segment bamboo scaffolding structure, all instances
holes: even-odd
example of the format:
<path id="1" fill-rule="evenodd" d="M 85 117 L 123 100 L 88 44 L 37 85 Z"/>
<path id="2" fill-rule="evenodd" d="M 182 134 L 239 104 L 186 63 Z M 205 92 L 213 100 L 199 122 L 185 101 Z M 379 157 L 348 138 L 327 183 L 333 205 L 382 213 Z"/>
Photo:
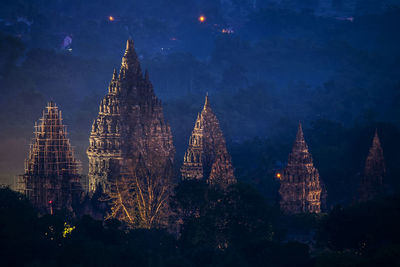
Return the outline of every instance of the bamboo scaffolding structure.
<path id="1" fill-rule="evenodd" d="M 16 190 L 26 195 L 32 201 L 34 205 L 39 207 L 64 208 L 68 206 L 69 196 L 76 190 L 81 191 L 79 170 L 80 168 L 80 162 L 75 159 L 74 152 L 67 135 L 67 131 L 66 127 L 63 123 L 61 112 L 54 102 L 49 102 L 41 117 L 34 127 L 34 136 L 29 147 L 29 153 L 25 163 L 25 174 L 17 176 Z"/>

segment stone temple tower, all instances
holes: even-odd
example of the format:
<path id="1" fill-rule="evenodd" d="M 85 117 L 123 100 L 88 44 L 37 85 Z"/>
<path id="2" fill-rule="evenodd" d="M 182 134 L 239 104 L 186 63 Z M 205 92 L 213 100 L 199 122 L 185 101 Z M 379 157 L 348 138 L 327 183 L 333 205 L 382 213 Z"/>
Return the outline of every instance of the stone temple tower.
<path id="1" fill-rule="evenodd" d="M 101 188 L 104 192 L 108 192 L 113 181 L 120 172 L 124 172 L 126 161 L 137 165 L 139 160 L 143 166 L 152 167 L 157 160 L 157 168 L 161 170 L 171 170 L 175 151 L 172 140 L 171 128 L 164 120 L 161 102 L 155 95 L 148 73 L 142 74 L 139 60 L 134 48 L 133 40 L 128 40 L 119 73 L 115 69 L 107 93 L 101 102 L 98 115 L 93 123 L 87 151 L 89 162 L 89 192 L 92 193 Z"/>
<path id="2" fill-rule="evenodd" d="M 206 95 L 204 107 L 200 114 L 198 114 L 192 134 L 189 139 L 189 145 L 184 157 L 184 162 L 181 168 L 182 179 L 204 179 L 210 184 L 217 184 L 224 187 L 228 185 L 236 182 L 236 181 L 230 155 L 227 150 L 225 140 L 217 119 L 210 106 L 208 97 Z"/>
<path id="3" fill-rule="evenodd" d="M 383 151 L 381 146 L 377 131 L 375 133 L 365 164 L 364 174 L 362 177 L 359 190 L 360 192 L 360 201 L 364 201 L 372 199 L 384 193 L 384 185 L 383 180 L 386 172 L 384 159 L 383 155 Z"/>
<path id="4" fill-rule="evenodd" d="M 283 171 L 281 178 L 281 183 L 279 191 L 281 197 L 280 204 L 281 209 L 284 213 L 289 214 L 303 213 L 306 212 L 319 213 L 321 209 L 321 196 L 322 190 L 318 170 L 314 167 L 312 158 L 304 138 L 301 124 L 299 124 L 295 142 L 293 146 L 292 151 L 289 155 L 287 167 Z"/>
<path id="5" fill-rule="evenodd" d="M 16 190 L 27 196 L 36 208 L 45 213 L 52 213 L 54 209 L 63 209 L 72 210 L 75 205 L 79 203 L 82 192 L 78 170 L 79 164 L 75 157 L 67 135 L 66 127 L 63 125 L 61 113 L 54 102 L 49 102 L 39 122 L 35 124 L 34 131 L 34 137 L 31 142 L 29 154 L 25 162 L 25 174 L 18 177 Z"/>

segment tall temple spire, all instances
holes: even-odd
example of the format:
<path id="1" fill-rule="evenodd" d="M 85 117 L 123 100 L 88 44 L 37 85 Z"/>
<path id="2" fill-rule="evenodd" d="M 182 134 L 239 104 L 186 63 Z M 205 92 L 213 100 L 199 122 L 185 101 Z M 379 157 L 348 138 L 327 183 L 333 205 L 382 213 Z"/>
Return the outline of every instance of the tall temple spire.
<path id="1" fill-rule="evenodd" d="M 194 179 L 205 180 L 210 184 L 217 184 L 223 187 L 236 182 L 230 155 L 227 150 L 225 140 L 218 121 L 209 104 L 209 99 L 207 94 L 205 98 L 205 103 L 201 113 L 198 114 L 192 134 L 189 139 L 189 145 L 184 157 L 184 162 L 181 168 L 182 179 Z"/>
<path id="2" fill-rule="evenodd" d="M 386 171 L 384 159 L 383 152 L 377 130 L 376 128 L 372 143 L 366 161 L 365 166 L 364 173 L 361 180 L 360 187 L 360 200 L 364 201 L 372 199 L 384 193 L 384 178 Z"/>
<path id="3" fill-rule="evenodd" d="M 144 77 L 141 72 L 140 63 L 132 40 L 127 40 L 126 49 L 122 59 L 119 78 L 114 70 L 109 92 L 100 103 L 99 113 L 93 124 L 87 152 L 89 160 L 89 190 L 91 194 L 101 187 L 105 192 L 109 191 L 118 172 L 122 170 L 124 164 L 129 160 L 143 159 L 146 165 L 153 158 L 149 155 L 156 153 L 161 165 L 167 168 L 173 161 L 175 150 L 173 144 L 170 126 L 165 122 L 161 103 L 155 95 L 147 71 Z"/>
<path id="4" fill-rule="evenodd" d="M 281 196 L 280 205 L 283 212 L 286 213 L 292 214 L 296 213 L 309 212 L 319 213 L 321 209 L 321 198 L 322 188 L 319 176 L 318 170 L 314 167 L 311 155 L 308 150 L 307 144 L 304 139 L 304 136 L 300 122 L 299 124 L 296 139 L 293 146 L 292 151 L 289 155 L 288 159 L 288 163 L 281 176 L 281 185 L 279 191 Z"/>
<path id="5" fill-rule="evenodd" d="M 79 202 L 80 195 L 82 192 L 78 170 L 78 161 L 75 159 L 73 150 L 67 137 L 66 128 L 62 121 L 61 112 L 54 101 L 50 101 L 44 110 L 42 118 L 35 124 L 34 137 L 30 146 L 30 151 L 25 163 L 25 174 L 18 177 L 18 186 L 17 190 L 25 194 L 32 201 L 34 206 L 45 212 L 50 212 L 54 209 L 67 209 L 71 210 L 74 203 Z"/>

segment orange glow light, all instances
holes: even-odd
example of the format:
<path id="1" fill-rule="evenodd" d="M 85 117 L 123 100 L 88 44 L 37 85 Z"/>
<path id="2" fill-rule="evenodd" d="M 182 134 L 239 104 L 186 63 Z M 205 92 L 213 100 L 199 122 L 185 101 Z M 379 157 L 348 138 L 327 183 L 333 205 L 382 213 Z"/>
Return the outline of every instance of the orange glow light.
<path id="1" fill-rule="evenodd" d="M 198 19 L 201 23 L 205 22 L 206 18 L 205 16 L 201 15 Z"/>
<path id="2" fill-rule="evenodd" d="M 277 173 L 276 176 L 279 180 L 281 178 L 281 174 L 279 173 Z"/>
<path id="3" fill-rule="evenodd" d="M 114 21 L 116 19 L 112 16 L 110 16 L 108 17 L 109 21 Z"/>

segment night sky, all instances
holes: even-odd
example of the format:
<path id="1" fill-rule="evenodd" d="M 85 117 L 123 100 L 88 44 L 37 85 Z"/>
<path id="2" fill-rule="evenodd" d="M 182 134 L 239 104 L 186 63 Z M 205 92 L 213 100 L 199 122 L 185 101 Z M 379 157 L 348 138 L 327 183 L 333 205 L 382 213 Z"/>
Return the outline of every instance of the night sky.
<path id="1" fill-rule="evenodd" d="M 226 138 L 238 179 L 253 184 L 268 196 L 273 195 L 273 174 L 284 165 L 294 139 L 298 122 L 303 121 L 305 136 L 317 167 L 331 192 L 331 203 L 350 201 L 376 128 L 380 134 L 389 174 L 388 182 L 392 190 L 397 190 L 399 183 L 394 177 L 399 173 L 400 125 L 400 37 L 397 30 L 400 23 L 400 8 L 396 0 L 310 0 L 306 1 L 252 0 L 192 0 L 103 1 L 87 0 L 51 1 L 1 0 L 0 8 L 0 184 L 12 184 L 14 175 L 22 174 L 35 121 L 39 119 L 47 102 L 51 100 L 56 102 L 62 111 L 77 158 L 82 162 L 82 173 L 87 174 L 87 150 L 91 124 L 97 113 L 100 101 L 105 94 L 114 68 L 119 68 L 127 39 L 133 39 L 143 68 L 148 70 L 157 96 L 163 101 L 164 113 L 172 128 L 176 150 L 176 168 L 180 168 L 190 133 L 207 91 Z"/>

